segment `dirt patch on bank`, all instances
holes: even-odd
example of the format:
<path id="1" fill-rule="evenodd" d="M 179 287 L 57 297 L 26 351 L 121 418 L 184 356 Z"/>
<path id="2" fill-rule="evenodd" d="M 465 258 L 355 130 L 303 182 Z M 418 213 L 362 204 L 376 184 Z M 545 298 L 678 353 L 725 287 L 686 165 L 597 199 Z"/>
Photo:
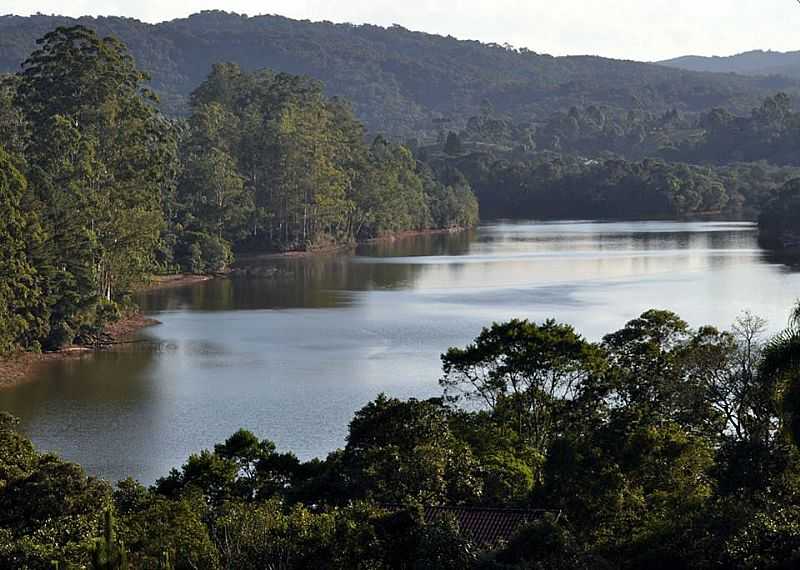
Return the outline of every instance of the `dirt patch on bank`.
<path id="1" fill-rule="evenodd" d="M 141 329 L 160 324 L 157 320 L 145 316 L 140 313 L 134 313 L 106 327 L 103 337 L 104 341 L 102 345 L 96 347 L 78 346 L 70 346 L 56 352 L 40 353 L 21 353 L 0 361 L 0 389 L 11 388 L 32 379 L 40 367 L 67 359 L 79 358 L 88 354 L 112 345 L 126 342 Z"/>
<path id="2" fill-rule="evenodd" d="M 215 278 L 210 275 L 182 274 L 175 274 L 173 275 L 164 275 L 154 276 L 149 284 L 143 287 L 142 290 L 150 290 L 171 288 L 188 286 L 207 281 Z"/>

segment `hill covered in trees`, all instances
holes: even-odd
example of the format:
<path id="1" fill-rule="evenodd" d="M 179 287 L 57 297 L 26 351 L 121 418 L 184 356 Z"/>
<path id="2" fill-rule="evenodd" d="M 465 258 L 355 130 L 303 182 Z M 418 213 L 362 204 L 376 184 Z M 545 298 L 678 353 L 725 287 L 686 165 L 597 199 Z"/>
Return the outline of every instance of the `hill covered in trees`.
<path id="1" fill-rule="evenodd" d="M 617 108 L 663 112 L 674 109 L 696 113 L 718 106 L 745 113 L 760 100 L 778 90 L 798 91 L 800 83 L 782 78 L 753 78 L 683 71 L 650 64 L 591 57 L 553 57 L 523 50 L 409 31 L 402 28 L 300 21 L 274 16 L 249 17 L 221 12 L 204 12 L 187 18 L 153 25 L 122 18 L 81 18 L 77 20 L 54 16 L 0 17 L 0 71 L 15 72 L 33 49 L 36 38 L 60 25 L 82 24 L 104 35 L 113 35 L 129 46 L 138 66 L 152 75 L 152 85 L 170 114 L 187 114 L 190 94 L 204 79 L 215 62 L 234 62 L 247 72 L 267 68 L 280 72 L 309 76 L 323 82 L 328 95 L 342 96 L 352 102 L 355 113 L 371 132 L 405 136 L 437 131 L 433 121 L 451 121 L 459 128 L 485 104 L 514 119 L 536 118 L 577 105 L 605 105 Z"/>
<path id="2" fill-rule="evenodd" d="M 685 56 L 657 62 L 662 65 L 673 68 L 702 72 L 733 73 L 755 76 L 783 76 L 793 78 L 800 78 L 800 51 L 785 52 L 754 50 L 730 56 Z"/>

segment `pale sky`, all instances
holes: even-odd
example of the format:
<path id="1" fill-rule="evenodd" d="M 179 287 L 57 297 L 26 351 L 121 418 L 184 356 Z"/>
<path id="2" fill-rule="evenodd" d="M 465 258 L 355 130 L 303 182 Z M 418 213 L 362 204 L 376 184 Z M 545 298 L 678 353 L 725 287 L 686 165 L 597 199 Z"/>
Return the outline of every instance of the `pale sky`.
<path id="1" fill-rule="evenodd" d="M 680 55 L 728 55 L 752 49 L 800 50 L 800 3 L 795 0 L 440 0 L 32 0 L 0 0 L 0 14 L 12 14 L 112 15 L 134 17 L 151 23 L 181 17 L 205 9 L 222 9 L 250 15 L 278 14 L 293 18 L 384 25 L 398 24 L 410 29 L 488 42 L 506 43 L 553 55 L 576 54 L 594 54 L 612 57 L 646 60 L 664 59 Z"/>

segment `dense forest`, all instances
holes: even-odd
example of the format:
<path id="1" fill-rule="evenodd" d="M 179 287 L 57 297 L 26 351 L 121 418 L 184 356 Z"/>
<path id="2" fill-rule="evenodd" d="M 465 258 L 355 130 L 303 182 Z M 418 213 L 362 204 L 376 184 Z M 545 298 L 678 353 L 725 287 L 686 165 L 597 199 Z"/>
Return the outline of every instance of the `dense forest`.
<path id="1" fill-rule="evenodd" d="M 33 48 L 35 39 L 58 26 L 85 25 L 103 35 L 113 35 L 128 45 L 139 67 L 152 73 L 152 84 L 169 115 L 188 113 L 191 92 L 203 81 L 213 63 L 234 62 L 247 71 L 266 69 L 311 77 L 324 82 L 327 95 L 343 97 L 352 102 L 357 117 L 374 133 L 402 136 L 434 135 L 441 121 L 460 129 L 487 101 L 500 113 L 516 121 L 540 119 L 573 106 L 595 105 L 662 113 L 675 109 L 696 114 L 720 106 L 736 113 L 746 113 L 762 99 L 781 89 L 796 95 L 800 90 L 798 80 L 775 77 L 757 78 L 685 71 L 657 65 L 592 57 L 553 57 L 524 50 L 409 31 L 397 26 L 387 29 L 376 26 L 300 21 L 274 16 L 247 16 L 215 11 L 154 25 L 123 18 L 82 18 L 78 20 L 54 16 L 0 17 L 0 72 L 15 72 Z"/>
<path id="2" fill-rule="evenodd" d="M 800 135 L 800 117 L 791 103 L 798 86 L 788 80 L 678 71 L 660 66 L 591 58 L 555 58 L 526 51 L 411 32 L 404 29 L 303 22 L 272 16 L 249 17 L 221 12 L 206 12 L 155 26 L 122 18 L 82 18 L 80 23 L 125 40 L 136 63 L 153 74 L 143 83 L 159 94 L 167 116 L 184 115 L 187 122 L 173 122 L 182 168 L 167 206 L 160 264 L 207 272 L 225 267 L 233 249 L 260 249 L 265 241 L 278 248 L 302 247 L 408 229 L 467 225 L 476 218 L 468 184 L 478 192 L 485 216 L 668 218 L 702 215 L 754 219 L 782 185 L 797 175 L 794 142 Z M 39 34 L 70 19 L 46 16 L 10 17 L 0 18 L 0 70 L 16 70 Z M 272 171 L 263 162 L 294 127 L 285 152 L 317 165 L 300 179 L 282 181 L 305 198 L 292 200 L 271 190 L 276 179 L 289 173 Z M 402 189 L 367 198 L 359 188 L 388 185 Z M 388 135 L 366 147 L 364 131 Z M 384 212 L 367 212 L 354 204 L 360 203 L 388 207 Z M 396 140 L 402 140 L 417 160 L 404 155 Z M 282 124 L 275 117 L 290 117 L 293 108 L 303 111 Z M 13 79 L 6 79 L 5 91 L 13 90 Z M 221 59 L 237 63 L 216 65 Z"/>
<path id="3" fill-rule="evenodd" d="M 451 348 L 443 357 L 442 398 L 404 401 L 381 396 L 354 414 L 344 448 L 307 463 L 242 429 L 212 449 L 194 455 L 148 488 L 130 479 L 113 486 L 86 475 L 80 467 L 35 450 L 8 415 L 0 417 L 0 564 L 5 568 L 77 568 L 193 568 L 468 569 L 679 568 L 788 569 L 800 562 L 800 457 L 795 441 L 800 434 L 797 349 L 800 344 L 800 307 L 787 330 L 772 339 L 764 337 L 765 321 L 745 312 L 726 333 L 708 326 L 693 330 L 673 312 L 650 310 L 593 344 L 567 324 L 515 320 L 490 326 L 465 348 Z M 448 515 L 426 520 L 423 510 L 433 506 L 506 509 L 500 513 L 531 513 L 506 541 L 477 544 Z"/>
<path id="4" fill-rule="evenodd" d="M 0 312 L 0 352 L 59 348 L 74 342 L 89 343 L 97 340 L 105 325 L 129 306 L 128 295 L 154 272 L 187 271 L 202 273 L 226 270 L 235 249 L 248 247 L 262 251 L 304 249 L 343 244 L 402 231 L 472 226 L 478 221 L 477 202 L 465 180 L 452 178 L 443 183 L 404 147 L 379 138 L 367 146 L 364 130 L 344 102 L 327 98 L 318 84 L 305 78 L 266 71 L 249 74 L 232 65 L 218 65 L 192 96 L 191 113 L 186 121 L 165 118 L 157 109 L 155 95 L 145 87 L 146 78 L 118 39 L 98 37 L 93 31 L 80 27 L 60 28 L 45 35 L 18 75 L 6 78 L 0 85 L 0 214 L 7 221 L 0 233 Z"/>
<path id="5" fill-rule="evenodd" d="M 230 267 L 235 251 L 276 251 L 323 248 L 401 232 L 468 227 L 478 222 L 478 198 L 487 217 L 683 218 L 696 216 L 756 219 L 760 214 L 764 244 L 784 247 L 796 241 L 796 201 L 780 190 L 800 175 L 792 150 L 800 122 L 785 93 L 767 98 L 745 118 L 717 108 L 693 119 L 675 110 L 663 114 L 588 106 L 555 113 L 542 125 L 504 119 L 487 100 L 459 132 L 439 123 L 437 143 L 422 144 L 415 136 L 402 145 L 378 135 L 371 140 L 345 100 L 326 95 L 322 84 L 312 79 L 269 70 L 246 71 L 236 64 L 216 64 L 190 96 L 186 118 L 168 118 L 159 111 L 155 94 L 123 43 L 80 26 L 48 32 L 18 73 L 0 80 L 0 185 L 2 213 L 5 219 L 2 259 L 9 272 L 0 292 L 3 303 L 1 351 L 56 349 L 72 343 L 96 343 L 106 325 L 130 308 L 129 294 L 156 272 L 220 272 Z"/>
<path id="6" fill-rule="evenodd" d="M 795 142 L 800 136 L 800 113 L 794 112 L 791 98 L 785 93 L 778 93 L 763 100 L 746 114 L 736 115 L 726 108 L 714 108 L 701 114 L 685 114 L 674 109 L 664 113 L 647 112 L 633 109 L 621 110 L 603 106 L 575 106 L 566 111 L 551 114 L 541 120 L 516 121 L 500 116 L 488 105 L 479 115 L 471 117 L 463 130 L 455 133 L 466 148 L 512 153 L 518 156 L 532 153 L 553 152 L 593 158 L 621 157 L 630 160 L 652 158 L 701 164 L 723 164 L 764 161 L 775 165 L 800 165 L 800 160 L 794 151 Z"/>
<path id="7" fill-rule="evenodd" d="M 674 110 L 664 113 L 616 110 L 599 106 L 575 107 L 566 112 L 556 112 L 543 121 L 517 122 L 499 115 L 488 105 L 468 120 L 464 130 L 441 133 L 436 145 L 411 141 L 416 153 L 442 175 L 463 177 L 475 189 L 486 217 L 596 217 L 633 219 L 714 216 L 732 219 L 757 219 L 763 208 L 774 201 L 783 185 L 800 175 L 800 159 L 794 150 L 800 137 L 800 113 L 793 112 L 790 96 L 780 93 L 765 99 L 746 116 L 737 116 L 722 108 L 692 116 Z"/>
<path id="8" fill-rule="evenodd" d="M 429 159 L 431 166 L 443 177 L 454 176 L 465 177 L 480 200 L 482 214 L 488 218 L 517 217 L 561 219 L 575 217 L 617 219 L 682 219 L 696 217 L 708 217 L 730 219 L 756 219 L 764 206 L 772 201 L 785 183 L 800 176 L 800 167 L 777 167 L 764 163 L 742 163 L 723 166 L 704 166 L 653 159 L 631 161 L 618 158 L 590 159 L 573 155 L 545 153 L 514 157 L 490 152 L 473 152 L 458 156 L 439 156 Z"/>

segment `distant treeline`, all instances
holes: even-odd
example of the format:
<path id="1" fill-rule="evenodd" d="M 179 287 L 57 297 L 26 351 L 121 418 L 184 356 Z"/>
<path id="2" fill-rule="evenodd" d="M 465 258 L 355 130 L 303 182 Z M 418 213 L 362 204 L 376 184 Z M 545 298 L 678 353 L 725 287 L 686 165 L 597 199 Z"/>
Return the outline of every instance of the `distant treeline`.
<path id="1" fill-rule="evenodd" d="M 745 312 L 728 332 L 709 327 L 691 328 L 673 312 L 649 310 L 597 342 L 590 342 L 565 323 L 514 320 L 485 327 L 472 344 L 443 354 L 442 397 L 424 401 L 378 397 L 353 414 L 345 445 L 322 459 L 304 461 L 243 429 L 211 449 L 194 454 L 148 488 L 129 478 L 114 486 L 86 475 L 80 467 L 36 450 L 7 414 L 0 416 L 0 568 L 80 568 L 194 569 L 447 570 L 697 569 L 772 570 L 795 568 L 800 560 L 800 457 L 796 444 L 800 429 L 800 310 L 796 308 L 790 328 L 770 340 L 764 335 L 765 321 Z M 450 516 L 426 520 L 422 509 L 432 506 L 466 509 L 485 523 L 489 519 L 509 531 L 505 541 L 477 538 Z M 513 527 L 513 520 L 536 509 L 544 510 Z"/>
<path id="2" fill-rule="evenodd" d="M 485 103 L 516 122 L 545 120 L 550 114 L 577 106 L 593 106 L 660 114 L 674 109 L 695 115 L 719 106 L 744 114 L 766 96 L 781 90 L 800 94 L 800 83 L 795 79 L 692 72 L 650 64 L 588 56 L 554 57 L 522 49 L 415 32 L 403 28 L 301 21 L 275 16 L 248 16 L 218 11 L 209 11 L 153 25 L 126 18 L 107 17 L 74 19 L 57 16 L 36 15 L 28 17 L 0 16 L 0 71 L 16 72 L 40 36 L 58 26 L 85 25 L 100 34 L 118 37 L 129 46 L 138 66 L 153 73 L 152 86 L 159 94 L 166 110 L 171 116 L 187 114 L 191 92 L 203 81 L 212 65 L 220 61 L 235 62 L 248 72 L 265 68 L 308 77 L 324 82 L 327 95 L 343 97 L 352 102 L 357 116 L 372 133 L 386 133 L 391 136 L 429 136 L 442 123 L 458 131 Z"/>
<path id="3" fill-rule="evenodd" d="M 756 219 L 764 205 L 770 202 L 786 182 L 800 176 L 800 167 L 776 167 L 763 163 L 736 164 L 727 166 L 703 166 L 652 159 L 629 161 L 617 158 L 591 159 L 574 156 L 543 153 L 527 156 L 499 158 L 493 153 L 475 153 L 452 157 L 431 158 L 431 166 L 443 176 L 467 178 L 479 199 L 482 215 L 488 218 L 498 217 L 563 218 L 671 219 L 704 216 L 732 219 Z"/>
<path id="4" fill-rule="evenodd" d="M 737 115 L 728 108 L 715 108 L 701 114 L 688 114 L 674 109 L 661 113 L 634 108 L 622 109 L 593 105 L 572 107 L 566 112 L 558 111 L 539 119 L 515 120 L 486 107 L 481 114 L 471 117 L 458 135 L 466 147 L 491 148 L 519 153 L 552 152 L 595 158 L 621 157 L 630 160 L 653 158 L 682 162 L 723 164 L 764 161 L 775 165 L 800 165 L 800 156 L 795 151 L 800 135 L 800 113 L 794 112 L 791 99 L 786 93 L 779 93 L 764 99 L 747 114 Z"/>
<path id="5" fill-rule="evenodd" d="M 800 113 L 794 112 L 787 94 L 778 94 L 766 99 L 747 116 L 736 116 L 720 108 L 696 117 L 673 110 L 662 114 L 636 110 L 624 111 L 590 105 L 552 114 L 544 122 L 516 122 L 485 107 L 480 115 L 470 118 L 464 130 L 440 133 L 438 145 L 426 144 L 414 139 L 408 144 L 441 175 L 465 177 L 478 195 L 484 217 L 552 217 L 679 218 L 698 216 L 756 219 L 766 206 L 780 204 L 779 190 L 789 181 L 800 176 L 800 156 L 796 152 L 796 141 L 800 140 Z"/>
<path id="6" fill-rule="evenodd" d="M 70 343 L 96 341 L 106 323 L 125 307 L 127 295 L 156 271 L 212 272 L 226 270 L 237 247 L 264 250 L 304 249 L 348 243 L 395 232 L 472 226 L 478 219 L 477 201 L 463 179 L 439 180 L 404 147 L 379 138 L 367 146 L 363 128 L 343 102 L 326 98 L 318 84 L 304 78 L 264 71 L 247 75 L 232 65 L 217 66 L 192 97 L 192 112 L 187 121 L 166 119 L 157 109 L 154 96 L 145 86 L 147 76 L 137 69 L 124 44 L 79 26 L 58 29 L 45 35 L 18 74 L 0 81 L 0 217 L 7 222 L 0 229 L 0 354 L 20 349 L 54 349 Z"/>

